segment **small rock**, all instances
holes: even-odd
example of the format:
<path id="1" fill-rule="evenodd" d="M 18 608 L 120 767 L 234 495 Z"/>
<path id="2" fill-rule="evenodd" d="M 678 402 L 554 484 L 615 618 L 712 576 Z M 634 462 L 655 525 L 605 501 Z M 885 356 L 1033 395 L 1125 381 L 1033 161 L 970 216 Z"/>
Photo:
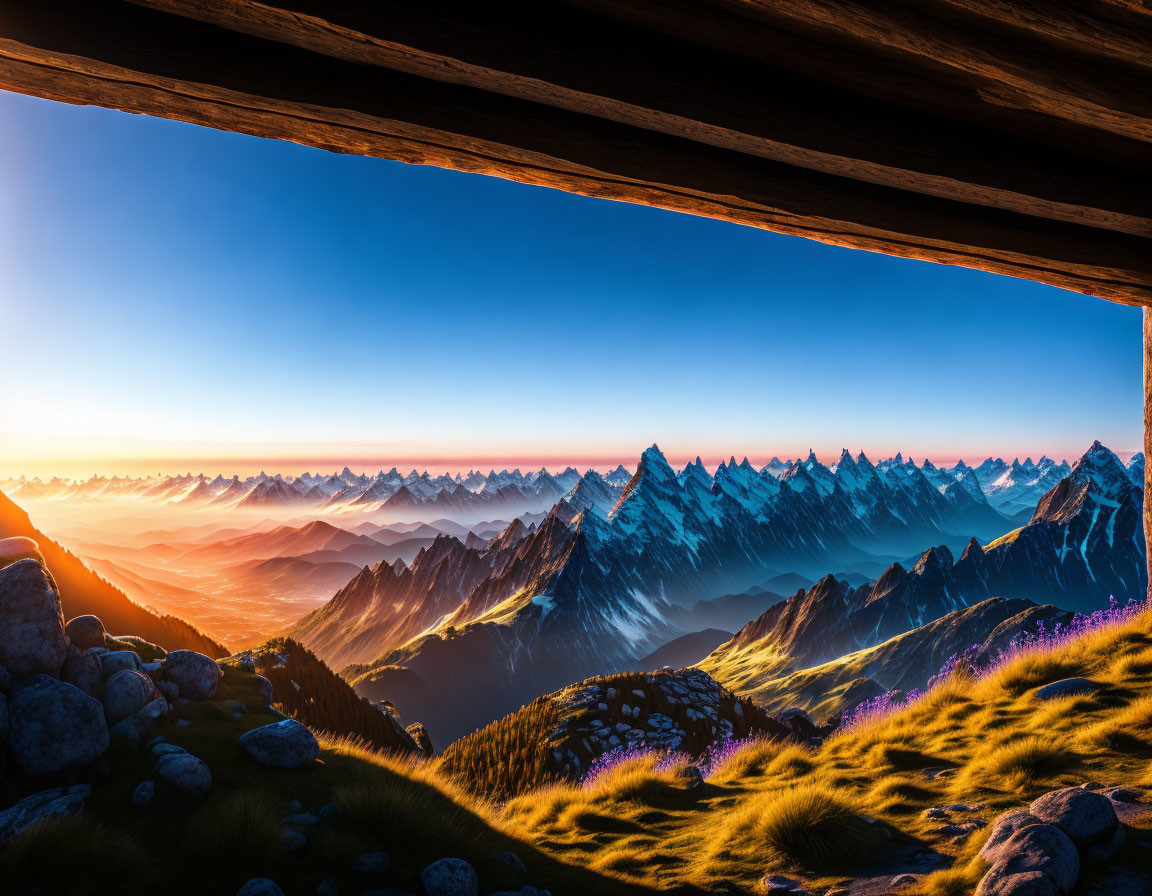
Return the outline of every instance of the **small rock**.
<path id="1" fill-rule="evenodd" d="M 685 782 L 687 789 L 695 789 L 704 786 L 704 780 L 700 768 L 694 765 L 687 765 L 678 771 L 678 777 Z"/>
<path id="2" fill-rule="evenodd" d="M 1070 678 L 1054 682 L 1039 688 L 1034 692 L 1037 699 L 1045 701 L 1073 695 L 1094 693 L 1100 689 L 1100 685 L 1088 679 L 1082 678 Z"/>
<path id="3" fill-rule="evenodd" d="M 317 886 L 316 890 L 317 896 L 339 896 L 339 890 L 333 877 L 327 877 Z"/>
<path id="4" fill-rule="evenodd" d="M 155 682 L 157 689 L 162 696 L 171 704 L 180 698 L 180 692 L 177 683 L 162 679 Z"/>
<path id="5" fill-rule="evenodd" d="M 357 857 L 353 864 L 353 870 L 358 873 L 367 874 L 383 874 L 387 869 L 389 861 L 387 854 L 381 851 L 373 851 L 375 852 L 364 853 Z"/>
<path id="6" fill-rule="evenodd" d="M 1097 782 L 1086 782 L 1080 785 L 1081 789 L 1091 791 L 1101 791 L 1105 786 Z"/>
<path id="7" fill-rule="evenodd" d="M 246 882 L 237 893 L 237 896 L 284 896 L 283 892 L 279 886 L 269 879 L 255 878 Z"/>
<path id="8" fill-rule="evenodd" d="M 790 893 L 799 889 L 801 885 L 799 881 L 777 874 L 767 874 L 761 881 L 761 888 L 768 894 L 777 894 Z"/>
<path id="9" fill-rule="evenodd" d="M 169 712 L 169 706 L 163 697 L 158 697 L 141 708 L 134 716 L 132 720 L 142 735 L 150 729 L 152 725 Z"/>
<path id="10" fill-rule="evenodd" d="M 157 775 L 165 780 L 181 793 L 189 797 L 200 798 L 211 789 L 212 779 L 208 766 L 201 760 L 189 754 L 183 754 L 169 754 L 160 757 L 155 770 Z"/>
<path id="11" fill-rule="evenodd" d="M 518 855 L 509 850 L 505 850 L 500 853 L 499 860 L 501 866 L 507 869 L 517 876 L 522 877 L 528 872 L 523 862 Z"/>
<path id="12" fill-rule="evenodd" d="M 135 652 L 127 650 L 119 650 L 115 651 L 109 651 L 99 655 L 103 677 L 107 679 L 118 672 L 125 670 L 130 670 L 143 673 L 143 663 Z"/>
<path id="13" fill-rule="evenodd" d="M 0 636 L 0 662 L 17 682 L 43 673 L 57 678 L 66 659 L 68 642 L 65 634 L 59 594 L 54 580 L 46 568 L 35 559 L 22 559 L 0 570 Z"/>
<path id="14" fill-rule="evenodd" d="M 1130 804 L 1140 804 L 1142 795 L 1140 792 L 1128 787 L 1119 786 L 1107 788 L 1102 790 L 1102 795 L 1115 802 Z"/>
<path id="15" fill-rule="evenodd" d="M 72 644 L 81 650 L 104 647 L 105 641 L 105 628 L 101 620 L 96 615 L 82 615 L 69 620 L 65 627 L 65 631 Z"/>
<path id="16" fill-rule="evenodd" d="M 262 765 L 285 769 L 297 768 L 316 759 L 319 751 L 318 742 L 310 730 L 295 720 L 288 719 L 244 732 L 239 739 L 240 745 L 248 755 Z"/>
<path id="17" fill-rule="evenodd" d="M 153 781 L 147 780 L 140 783 L 135 789 L 132 795 L 132 805 L 138 809 L 144 810 L 150 807 L 153 801 L 155 793 L 155 785 Z"/>
<path id="18" fill-rule="evenodd" d="M 72 685 L 58 681 L 44 674 L 34 676 L 15 688 L 9 704 L 9 742 L 12 755 L 28 774 L 35 776 L 53 773 L 90 764 L 100 757 L 109 746 L 109 733 L 101 704 Z"/>
<path id="19" fill-rule="evenodd" d="M 336 811 L 336 809 L 333 803 L 326 804 L 318 811 L 317 816 L 320 821 L 330 820 Z"/>
<path id="20" fill-rule="evenodd" d="M 307 844 L 307 838 L 305 834 L 297 829 L 287 828 L 282 831 L 282 835 L 287 851 L 294 852 L 303 849 Z"/>
<path id="21" fill-rule="evenodd" d="M 911 884 L 916 883 L 918 879 L 915 875 L 906 873 L 894 877 L 890 882 L 890 886 L 905 886 Z"/>
<path id="22" fill-rule="evenodd" d="M 179 745 L 163 742 L 164 743 L 155 744 L 151 749 L 152 754 L 157 757 L 167 755 L 187 753 L 187 750 Z"/>
<path id="23" fill-rule="evenodd" d="M 288 802 L 288 807 L 291 812 L 300 812 L 303 810 L 304 806 L 302 802 L 294 799 Z"/>
<path id="24" fill-rule="evenodd" d="M 454 858 L 444 858 L 429 865 L 420 873 L 420 879 L 427 896 L 478 896 L 478 881 L 474 869 L 465 861 Z"/>
<path id="25" fill-rule="evenodd" d="M 108 728 L 110 746 L 123 750 L 134 752 L 138 750 L 140 745 L 140 736 L 139 731 L 133 719 L 124 719 Z"/>
<path id="26" fill-rule="evenodd" d="M 191 650 L 177 650 L 167 654 L 162 670 L 165 678 L 177 684 L 181 695 L 192 700 L 206 700 L 215 697 L 222 673 L 218 664 L 209 657 Z"/>

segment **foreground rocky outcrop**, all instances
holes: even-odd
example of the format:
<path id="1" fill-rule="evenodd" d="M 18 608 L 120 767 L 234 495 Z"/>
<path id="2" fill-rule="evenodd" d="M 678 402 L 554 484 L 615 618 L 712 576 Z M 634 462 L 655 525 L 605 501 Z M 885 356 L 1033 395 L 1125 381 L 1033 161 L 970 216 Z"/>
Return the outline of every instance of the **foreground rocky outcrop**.
<path id="1" fill-rule="evenodd" d="M 628 673 L 590 679 L 541 697 L 516 712 L 450 745 L 440 759 L 441 769 L 459 779 L 476 792 L 501 798 L 523 792 L 552 781 L 578 781 L 598 758 L 609 752 L 643 748 L 699 755 L 713 745 L 752 734 L 806 740 L 817 731 L 803 715 L 783 719 L 771 718 L 751 701 L 736 696 L 699 669 L 689 668 L 677 671 L 667 669 L 649 673 Z"/>
<path id="2" fill-rule="evenodd" d="M 79 813 L 93 786 L 110 773 L 110 762 L 122 750 L 137 754 L 153 728 L 177 706 L 215 698 L 223 672 L 215 659 L 190 650 L 167 651 L 137 636 L 109 636 L 99 618 L 89 614 L 64 623 L 61 598 L 55 579 L 37 556 L 23 556 L 0 568 L 0 786 L 21 798 L 0 811 L 0 844 L 43 818 Z M 160 755 L 155 768 L 156 779 L 185 796 L 201 797 L 211 786 L 211 774 L 204 762 L 180 750 L 180 754 Z M 33 553 L 28 545 L 7 539 L 7 549 L 26 554 Z"/>
<path id="3" fill-rule="evenodd" d="M 1125 832 L 1111 798 L 1087 786 L 1071 787 L 1047 793 L 1032 802 L 1028 809 L 1005 813 L 996 820 L 979 856 L 991 865 L 977 887 L 977 896 L 1064 896 L 1075 889 L 1083 867 L 1105 867 L 1125 842 Z M 1152 877 L 1144 880 L 1145 892 L 1152 892 Z"/>

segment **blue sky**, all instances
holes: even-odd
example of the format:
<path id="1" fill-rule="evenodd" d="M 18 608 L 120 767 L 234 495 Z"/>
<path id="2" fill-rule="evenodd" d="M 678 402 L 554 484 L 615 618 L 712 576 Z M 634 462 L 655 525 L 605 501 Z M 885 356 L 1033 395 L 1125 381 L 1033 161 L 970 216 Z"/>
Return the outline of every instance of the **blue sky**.
<path id="1" fill-rule="evenodd" d="M 787 455 L 813 448 L 832 459 L 842 447 L 945 459 L 1000 454 L 1077 455 L 1096 437 L 1121 453 L 1138 449 L 1141 436 L 1140 331 L 1138 310 L 991 274 L 852 251 L 672 212 L 584 198 L 496 179 L 350 156 L 94 108 L 77 108 L 0 92 L 0 271 L 8 374 L 0 391 L 0 473 L 201 467 L 226 469 L 417 461 L 453 468 L 474 461 L 625 461 L 656 441 L 671 458 Z"/>

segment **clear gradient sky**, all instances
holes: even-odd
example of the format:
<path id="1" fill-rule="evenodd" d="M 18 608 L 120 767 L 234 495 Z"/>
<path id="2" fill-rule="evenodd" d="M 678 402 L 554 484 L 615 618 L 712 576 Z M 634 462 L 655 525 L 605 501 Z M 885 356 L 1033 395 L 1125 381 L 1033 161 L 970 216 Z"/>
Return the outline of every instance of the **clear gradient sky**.
<path id="1" fill-rule="evenodd" d="M 105 110 L 66 106 L 0 92 L 0 285 L 5 371 L 0 387 L 0 475 L 176 470 L 237 471 L 423 464 L 439 469 L 478 465 L 629 462 L 654 441 L 672 458 L 816 454 L 833 459 L 843 447 L 948 460 L 996 455 L 1079 455 L 1095 437 L 1119 452 L 1137 451 L 1141 439 L 1140 318 L 1136 309 L 990 274 L 864 253 L 659 210 L 589 199 L 490 178 L 350 156 Z"/>

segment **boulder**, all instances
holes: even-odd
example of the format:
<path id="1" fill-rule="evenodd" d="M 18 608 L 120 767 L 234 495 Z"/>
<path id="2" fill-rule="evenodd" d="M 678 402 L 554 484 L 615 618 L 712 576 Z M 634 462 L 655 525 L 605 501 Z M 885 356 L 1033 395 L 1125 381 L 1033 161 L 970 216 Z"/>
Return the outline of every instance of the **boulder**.
<path id="1" fill-rule="evenodd" d="M 69 787 L 57 787 L 34 794 L 21 800 L 11 807 L 0 812 L 0 844 L 4 843 L 33 824 L 48 818 L 68 816 L 81 812 L 84 807 L 84 800 L 92 793 L 90 785 L 82 784 Z"/>
<path id="2" fill-rule="evenodd" d="M 381 850 L 360 854 L 353 863 L 353 870 L 358 873 L 376 875 L 385 873 L 388 867 L 389 861 L 388 855 Z"/>
<path id="3" fill-rule="evenodd" d="M 61 680 L 71 684 L 90 696 L 100 700 L 103 695 L 103 668 L 99 656 L 86 649 L 78 648 L 73 642 L 68 649 L 68 654 L 60 674 Z"/>
<path id="4" fill-rule="evenodd" d="M 1073 888 L 1079 875 L 1080 861 L 1075 845 L 1058 827 L 1040 822 L 1021 827 L 993 851 L 992 867 L 977 887 L 977 896 L 999 896 L 1048 893 L 1054 896 L 1063 896 Z"/>
<path id="5" fill-rule="evenodd" d="M 407 726 L 405 730 L 422 753 L 429 758 L 433 756 L 435 751 L 430 736 L 424 726 L 418 721 Z"/>
<path id="6" fill-rule="evenodd" d="M 284 896 L 283 892 L 279 886 L 269 879 L 255 878 L 246 882 L 238 891 L 237 896 Z"/>
<path id="7" fill-rule="evenodd" d="M 83 615 L 74 618 L 66 624 L 65 631 L 72 644 L 82 650 L 105 647 L 105 629 L 101 620 L 96 615 Z"/>
<path id="8" fill-rule="evenodd" d="M 154 682 L 160 694 L 170 703 L 174 703 L 180 696 L 179 687 L 173 682 L 165 680 Z"/>
<path id="9" fill-rule="evenodd" d="M 127 650 L 117 650 L 99 654 L 103 675 L 105 679 L 123 670 L 130 670 L 143 673 L 143 663 L 135 652 Z"/>
<path id="10" fill-rule="evenodd" d="M 420 875 L 421 883 L 427 896 L 478 896 L 478 882 L 476 874 L 471 865 L 462 860 L 454 858 L 446 858 L 437 861 L 424 868 Z"/>
<path id="11" fill-rule="evenodd" d="M 286 719 L 281 721 L 250 730 L 239 737 L 239 744 L 249 756 L 264 766 L 286 769 L 297 768 L 316 759 L 319 751 L 317 740 L 309 729 L 295 720 Z"/>
<path id="12" fill-rule="evenodd" d="M 1043 823 L 1025 809 L 1001 814 L 994 822 L 989 836 L 979 853 L 980 857 L 990 864 L 994 864 L 1000 859 L 1003 845 L 1016 833 L 1020 830 L 1031 825 Z"/>
<path id="13" fill-rule="evenodd" d="M 172 753 L 160 757 L 155 768 L 156 774 L 180 793 L 191 798 L 200 798 L 211 789 L 212 779 L 208 766 L 201 760 L 187 753 Z"/>
<path id="14" fill-rule="evenodd" d="M 104 683 L 103 705 L 108 723 L 113 725 L 136 714 L 140 710 L 159 696 L 151 679 L 143 673 L 128 669 L 124 669 L 110 676 Z"/>
<path id="15" fill-rule="evenodd" d="M 59 675 L 67 655 L 67 644 L 58 590 L 52 577 L 41 563 L 33 559 L 22 559 L 0 570 L 0 662 L 16 682 L 38 674 Z"/>
<path id="16" fill-rule="evenodd" d="M 53 773 L 90 764 L 100 757 L 109 745 L 109 735 L 102 704 L 72 685 L 57 680 L 44 673 L 32 677 L 14 690 L 9 708 L 10 746 L 13 756 L 28 774 L 33 776 Z"/>
<path id="17" fill-rule="evenodd" d="M 1094 844 L 1110 842 L 1119 826 L 1119 820 L 1111 801 L 1105 795 L 1073 787 L 1047 793 L 1030 804 L 1029 811 L 1033 816 L 1060 829 L 1080 850 Z"/>
<path id="18" fill-rule="evenodd" d="M 167 655 L 162 670 L 164 677 L 176 684 L 179 688 L 181 696 L 193 700 L 206 700 L 215 697 L 222 672 L 218 664 L 208 656 L 189 650 L 176 650 Z"/>
<path id="19" fill-rule="evenodd" d="M 140 748 L 140 735 L 132 717 L 120 721 L 109 727 L 110 746 L 117 749 L 135 752 Z"/>
<path id="20" fill-rule="evenodd" d="M 155 794 L 155 785 L 153 781 L 148 780 L 140 783 L 134 790 L 132 796 L 132 804 L 135 808 L 143 810 L 149 808 L 152 804 Z"/>

